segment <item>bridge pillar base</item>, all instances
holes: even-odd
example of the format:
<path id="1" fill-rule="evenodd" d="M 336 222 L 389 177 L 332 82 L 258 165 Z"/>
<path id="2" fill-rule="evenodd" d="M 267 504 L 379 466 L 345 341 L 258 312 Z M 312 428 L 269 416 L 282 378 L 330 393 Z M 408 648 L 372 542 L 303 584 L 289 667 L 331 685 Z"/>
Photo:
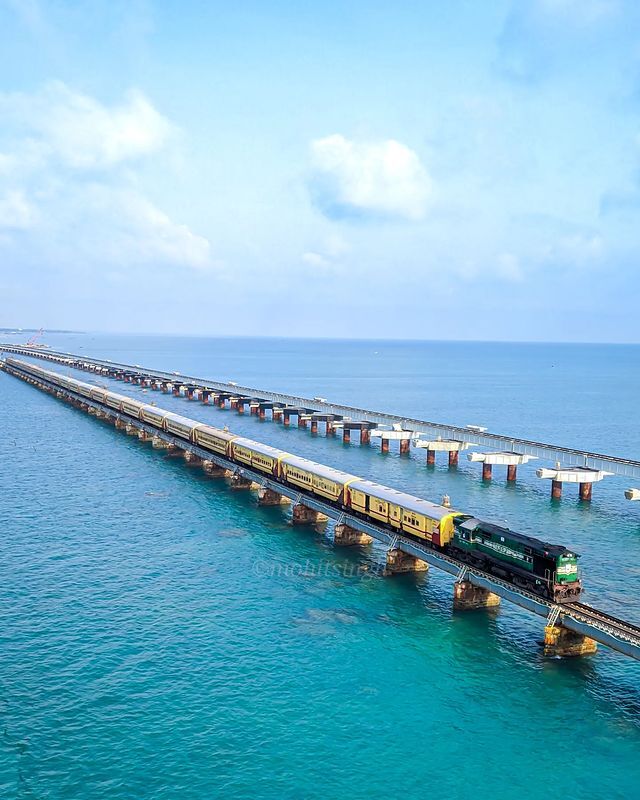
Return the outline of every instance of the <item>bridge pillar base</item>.
<path id="1" fill-rule="evenodd" d="M 287 505 L 291 503 L 291 499 L 268 488 L 262 487 L 258 493 L 258 505 L 269 507 L 274 506 Z"/>
<path id="2" fill-rule="evenodd" d="M 292 525 L 298 525 L 325 523 L 328 519 L 328 516 L 320 512 L 310 508 L 300 503 L 293 505 Z"/>
<path id="3" fill-rule="evenodd" d="M 183 453 L 184 459 L 187 464 L 191 466 L 202 466 L 204 460 L 199 456 L 190 451 L 186 450 Z"/>
<path id="4" fill-rule="evenodd" d="M 230 478 L 230 485 L 231 489 L 236 490 L 249 490 L 259 488 L 259 486 L 249 479 L 237 474 L 232 474 Z"/>
<path id="5" fill-rule="evenodd" d="M 114 424 L 116 429 L 122 430 L 126 428 L 127 424 L 126 422 L 118 418 L 116 418 Z"/>
<path id="6" fill-rule="evenodd" d="M 453 604 L 454 610 L 472 610 L 488 608 L 494 608 L 500 606 L 500 597 L 486 589 L 476 586 L 468 580 L 459 581 L 454 584 L 454 600 Z"/>
<path id="7" fill-rule="evenodd" d="M 211 461 L 203 460 L 202 464 L 204 471 L 208 476 L 216 478 L 229 477 L 231 473 L 226 468 L 218 466 L 218 465 Z"/>
<path id="8" fill-rule="evenodd" d="M 143 429 L 139 429 L 138 432 L 138 439 L 142 442 L 146 442 L 153 441 L 153 435 Z"/>
<path id="9" fill-rule="evenodd" d="M 126 423 L 124 429 L 127 435 L 133 436 L 137 436 L 139 432 L 139 429 L 134 425 L 130 423 Z"/>
<path id="10" fill-rule="evenodd" d="M 155 449 L 159 449 L 168 450 L 173 446 L 171 444 L 158 436 L 154 436 L 152 439 L 152 447 Z"/>
<path id="11" fill-rule="evenodd" d="M 597 650 L 597 642 L 586 636 L 570 630 L 562 626 L 545 626 L 544 651 L 544 655 L 558 657 L 574 657 L 594 654 Z"/>
<path id="12" fill-rule="evenodd" d="M 429 570 L 429 565 L 428 563 L 397 548 L 392 548 L 386 552 L 386 562 L 384 572 L 385 575 L 391 575 L 414 572 L 425 572 Z"/>
<path id="13" fill-rule="evenodd" d="M 334 544 L 338 546 L 346 546 L 367 545 L 373 542 L 373 537 L 362 531 L 353 528 L 345 524 L 339 524 L 335 526 L 334 537 Z"/>

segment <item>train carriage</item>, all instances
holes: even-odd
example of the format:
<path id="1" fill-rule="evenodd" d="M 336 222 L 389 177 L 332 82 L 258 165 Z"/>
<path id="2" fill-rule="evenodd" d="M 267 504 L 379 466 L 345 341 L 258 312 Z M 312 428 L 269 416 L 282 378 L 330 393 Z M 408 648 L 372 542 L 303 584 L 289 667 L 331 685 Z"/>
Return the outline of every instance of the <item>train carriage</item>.
<path id="1" fill-rule="evenodd" d="M 140 419 L 144 422 L 153 426 L 161 430 L 164 430 L 165 417 L 171 412 L 146 404 L 142 406 L 140 413 Z"/>
<path id="2" fill-rule="evenodd" d="M 76 387 L 76 391 L 84 397 L 91 398 L 91 393 L 92 389 L 91 385 L 78 381 Z"/>
<path id="3" fill-rule="evenodd" d="M 234 460 L 252 467 L 260 471 L 271 475 L 278 476 L 281 459 L 289 454 L 277 448 L 250 440 L 243 437 L 235 437 L 231 443 L 229 451 L 231 456 Z"/>
<path id="4" fill-rule="evenodd" d="M 122 403 L 121 411 L 134 418 L 139 420 L 141 411 L 144 405 L 144 404 L 130 398 L 125 398 Z"/>
<path id="5" fill-rule="evenodd" d="M 367 480 L 357 479 L 348 486 L 348 505 L 355 511 L 377 522 L 381 522 L 430 542 L 435 546 L 442 547 L 448 544 L 454 534 L 454 522 L 459 519 L 468 519 L 469 516 L 457 511 Z"/>
<path id="6" fill-rule="evenodd" d="M 168 413 L 165 417 L 165 428 L 167 432 L 189 441 L 193 441 L 193 437 L 194 431 L 202 425 L 202 424 L 178 414 Z"/>
<path id="7" fill-rule="evenodd" d="M 120 411 L 123 401 L 127 399 L 126 397 L 117 393 L 113 392 L 107 392 L 105 401 L 108 406 L 116 410 Z"/>
<path id="8" fill-rule="evenodd" d="M 280 460 L 280 475 L 287 483 L 307 490 L 321 497 L 344 505 L 346 501 L 346 489 L 352 481 L 358 480 L 357 476 L 317 463 L 307 459 L 291 455 L 287 455 Z"/>
<path id="9" fill-rule="evenodd" d="M 229 453 L 229 446 L 232 441 L 238 437 L 229 432 L 206 425 L 197 428 L 194 435 L 196 444 L 219 455 L 226 457 Z"/>
<path id="10" fill-rule="evenodd" d="M 103 403 L 106 401 L 106 397 L 107 393 L 106 389 L 101 388 L 97 387 L 93 387 L 91 391 L 91 399 Z"/>

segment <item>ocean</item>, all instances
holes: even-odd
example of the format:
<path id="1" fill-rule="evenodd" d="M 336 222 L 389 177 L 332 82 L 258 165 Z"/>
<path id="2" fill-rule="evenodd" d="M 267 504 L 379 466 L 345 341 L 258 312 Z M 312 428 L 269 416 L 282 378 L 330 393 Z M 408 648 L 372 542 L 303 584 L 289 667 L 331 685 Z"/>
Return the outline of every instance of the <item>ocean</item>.
<path id="1" fill-rule="evenodd" d="M 0 794 L 3 798 L 204 800 L 415 797 L 542 798 L 567 793 L 573 798 L 635 798 L 640 780 L 640 664 L 602 647 L 594 657 L 574 660 L 544 659 L 540 646 L 545 621 L 505 602 L 498 612 L 452 613 L 452 579 L 434 569 L 426 575 L 380 577 L 381 547 L 334 549 L 328 529 L 292 528 L 286 508 L 258 509 L 250 492 L 239 492 L 17 380 L 0 372 L 0 513 L 4 522 L 0 585 L 3 618 L 0 674 Z M 483 425 L 491 431 L 628 457 L 640 454 L 640 429 L 635 415 L 640 388 L 640 346 L 302 340 L 57 334 L 46 339 L 56 349 L 372 408 L 440 422 Z M 587 602 L 640 624 L 640 506 L 623 499 L 629 481 L 609 477 L 595 487 L 591 504 L 578 501 L 575 487 L 566 486 L 562 501 L 551 501 L 548 482 L 535 478 L 536 461 L 520 469 L 516 485 L 507 485 L 498 466 L 491 484 L 480 481 L 480 466 L 462 456 L 455 471 L 443 459 L 428 469 L 423 450 L 382 455 L 377 444 L 362 447 L 215 408 L 113 381 L 114 388 L 304 456 L 437 501 L 446 493 L 456 507 L 580 552 Z"/>

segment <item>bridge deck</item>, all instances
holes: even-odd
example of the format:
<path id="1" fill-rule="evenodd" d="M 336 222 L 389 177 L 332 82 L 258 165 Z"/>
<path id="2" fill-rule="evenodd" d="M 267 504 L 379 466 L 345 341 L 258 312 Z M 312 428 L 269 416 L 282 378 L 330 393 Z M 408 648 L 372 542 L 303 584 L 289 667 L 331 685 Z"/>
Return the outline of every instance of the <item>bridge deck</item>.
<path id="1" fill-rule="evenodd" d="M 98 409 L 110 418 L 125 420 L 173 445 L 234 472 L 293 500 L 325 514 L 329 517 L 369 534 L 384 545 L 400 549 L 458 578 L 464 569 L 466 580 L 546 619 L 555 612 L 559 614 L 557 620 L 565 627 L 640 661 L 640 627 L 581 603 L 574 603 L 559 605 L 519 588 L 484 571 L 469 566 L 422 543 L 344 512 L 340 507 L 282 483 L 278 480 L 245 467 L 118 411 L 40 377 L 11 366 L 6 370 L 18 377 L 35 378 L 47 387 L 86 406 Z"/>

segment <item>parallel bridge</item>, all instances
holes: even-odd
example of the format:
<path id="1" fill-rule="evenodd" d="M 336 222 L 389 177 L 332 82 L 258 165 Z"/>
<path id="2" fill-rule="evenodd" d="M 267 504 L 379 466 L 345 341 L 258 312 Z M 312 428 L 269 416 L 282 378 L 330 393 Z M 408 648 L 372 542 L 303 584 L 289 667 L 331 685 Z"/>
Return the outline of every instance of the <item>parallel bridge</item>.
<path id="1" fill-rule="evenodd" d="M 581 603 L 556 604 L 506 582 L 487 572 L 477 569 L 405 536 L 344 512 L 340 507 L 285 484 L 276 479 L 257 472 L 149 425 L 139 420 L 30 372 L 26 364 L 24 368 L 0 362 L 8 373 L 34 384 L 86 410 L 92 409 L 103 417 L 116 423 L 125 423 L 182 451 L 190 453 L 204 461 L 212 463 L 262 487 L 289 498 L 295 503 L 319 512 L 339 523 L 367 534 L 388 548 L 394 548 L 456 577 L 456 582 L 467 581 L 477 587 L 515 604 L 546 619 L 548 627 L 559 626 L 582 637 L 586 637 L 640 661 L 640 627 Z"/>
<path id="2" fill-rule="evenodd" d="M 452 440 L 460 444 L 460 449 L 467 447 L 482 447 L 508 454 L 539 459 L 594 471 L 601 475 L 608 474 L 640 480 L 640 461 L 509 436 L 472 428 L 423 420 L 326 401 L 239 385 L 208 378 L 185 375 L 97 358 L 12 344 L 0 344 L 0 351 L 51 361 L 112 377 L 126 374 L 151 380 L 190 385 L 196 388 L 214 390 L 223 394 L 259 404 L 272 403 L 296 413 L 334 417 L 343 424 L 358 420 L 360 424 L 396 429 L 388 431 L 389 438 L 401 438 L 401 432 L 413 438 L 423 435 L 429 439 L 444 443 Z"/>

